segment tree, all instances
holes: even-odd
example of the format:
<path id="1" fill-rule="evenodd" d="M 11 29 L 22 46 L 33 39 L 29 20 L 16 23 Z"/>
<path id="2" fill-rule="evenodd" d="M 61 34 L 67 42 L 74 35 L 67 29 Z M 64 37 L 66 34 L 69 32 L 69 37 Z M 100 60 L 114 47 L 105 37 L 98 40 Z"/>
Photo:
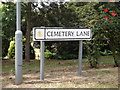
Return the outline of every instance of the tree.
<path id="1" fill-rule="evenodd" d="M 119 24 L 119 3 L 106 3 L 100 2 L 93 3 L 87 3 L 82 5 L 80 4 L 75 5 L 76 7 L 76 13 L 78 14 L 79 22 L 78 24 L 87 28 L 92 28 L 92 29 L 94 33 L 91 41 L 85 41 L 84 44 L 85 47 L 88 52 L 87 56 L 90 63 L 91 67 L 96 67 L 98 63 L 98 57 L 100 56 L 100 52 L 101 48 L 102 47 L 106 44 L 108 44 L 111 49 L 112 53 L 113 51 L 114 62 L 115 60 L 115 64 L 117 67 L 119 62 L 118 62 L 120 58 L 119 55 L 120 57 L 119 51 L 120 53 L 119 46 L 120 44 L 119 39 L 120 41 L 119 34 L 120 34 L 119 29 L 120 29 Z"/>
<path id="2" fill-rule="evenodd" d="M 16 4 L 11 2 L 8 2 L 4 3 L 3 1 L 2 5 L 3 5 L 1 9 L 2 9 L 2 31 L 3 35 L 2 38 L 3 43 L 2 44 L 3 48 L 2 52 L 3 50 L 3 57 L 7 55 L 9 44 L 11 40 L 12 42 L 14 35 L 15 37 L 16 25 Z M 25 46 L 28 47 L 28 51 L 30 50 L 29 47 L 30 49 L 30 39 L 31 25 L 29 24 L 30 22 L 28 19 L 28 24 L 27 22 L 27 18 L 30 19 L 29 17 L 30 15 L 25 11 L 29 11 L 30 6 L 28 9 L 28 5 L 27 7 L 26 3 L 21 3 L 22 7 L 21 6 L 22 10 L 21 8 L 22 15 L 22 19 L 21 17 L 22 21 L 21 19 L 22 23 L 21 25 L 22 29 L 21 27 L 23 34 L 24 37 L 25 35 L 25 33 L 27 38 L 26 41 L 27 43 L 28 41 L 27 45 L 29 45 L 29 46 Z M 27 25 L 27 27 L 30 29 L 26 31 L 26 26 Z M 30 52 L 27 54 L 30 55 Z M 27 35 L 26 33 L 27 32 Z"/>
<path id="3" fill-rule="evenodd" d="M 27 29 L 25 37 L 26 37 L 25 48 L 25 60 L 28 61 L 30 60 L 30 40 L 31 28 L 32 28 L 31 25 L 31 2 L 28 2 L 27 7 L 27 13 L 26 11 L 27 15 L 26 19 L 27 21 Z"/>
<path id="4" fill-rule="evenodd" d="M 85 3 L 79 3 L 81 2 L 74 4 L 76 8 L 76 9 L 75 13 L 76 12 L 78 16 L 78 21 L 77 25 L 80 26 L 84 27 L 85 28 L 89 28 L 93 30 L 94 30 L 94 26 L 96 21 L 97 13 L 96 15 L 97 11 L 95 8 L 95 7 L 98 3 L 99 2 Z M 99 50 L 100 46 L 99 45 L 99 37 L 98 33 L 93 31 L 94 33 L 93 37 L 92 35 L 92 40 L 88 41 L 84 41 L 83 43 L 84 49 L 86 53 L 86 57 L 87 57 L 91 67 L 94 68 L 98 67 L 98 59 L 100 55 Z"/>
<path id="5" fill-rule="evenodd" d="M 15 20 L 16 12 L 15 4 L 10 2 L 6 2 L 8 3 L 3 3 L 1 4 L 1 8 L 0 8 L 2 12 L 1 11 L 2 19 L 2 57 L 6 56 L 8 51 L 9 44 L 12 39 L 13 35 L 14 37 L 15 32 L 16 28 L 15 30 L 16 26 L 16 20 L 15 22 L 16 18 Z"/>
<path id="6" fill-rule="evenodd" d="M 119 3 L 104 3 L 106 4 L 101 4 L 103 5 L 99 6 L 98 11 L 99 9 L 98 15 L 99 13 L 99 17 L 97 17 L 97 19 L 96 28 L 95 26 L 97 33 L 98 31 L 101 36 L 101 38 L 102 38 L 106 39 L 111 50 L 113 54 L 115 65 L 116 66 L 118 67 L 120 59 L 120 51 L 119 47 L 120 43 L 120 35 L 119 37 L 120 33 L 120 25 L 119 27 L 120 19 L 119 17 L 120 15 L 119 11 L 120 13 L 120 8 L 118 7 L 120 7 Z"/>
<path id="7" fill-rule="evenodd" d="M 69 3 L 58 3 L 54 2 L 50 3 L 49 2 L 47 3 L 41 3 L 41 7 L 39 7 L 35 8 L 35 12 L 36 12 L 38 16 L 34 17 L 33 17 L 35 22 L 34 23 L 34 27 L 38 27 L 42 26 L 49 27 L 76 27 L 77 21 L 78 20 L 77 16 L 75 12 L 74 6 L 69 5 Z M 57 53 L 56 56 L 56 58 L 61 59 L 68 59 L 77 58 L 78 54 L 76 53 L 78 53 L 77 48 L 78 50 L 78 42 L 46 42 L 47 48 L 48 50 L 49 48 L 49 51 L 53 53 Z M 74 49 L 71 49 L 72 48 Z"/>

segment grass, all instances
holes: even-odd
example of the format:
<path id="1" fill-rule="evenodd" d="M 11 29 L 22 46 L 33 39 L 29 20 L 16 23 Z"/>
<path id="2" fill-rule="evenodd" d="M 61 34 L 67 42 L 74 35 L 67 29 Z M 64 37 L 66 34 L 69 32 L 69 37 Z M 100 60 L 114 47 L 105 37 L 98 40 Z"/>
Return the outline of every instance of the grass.
<path id="1" fill-rule="evenodd" d="M 100 76 L 104 75 L 108 75 L 112 73 L 116 73 L 117 72 L 109 69 L 110 68 L 106 68 L 104 69 L 91 69 L 87 70 L 87 72 L 96 74 L 97 75 L 102 75 Z"/>
<path id="2" fill-rule="evenodd" d="M 76 67 L 78 66 L 78 60 L 50 60 L 46 59 L 45 62 L 45 69 L 47 69 L 47 70 L 56 68 L 63 67 L 63 68 L 71 66 Z M 40 62 L 40 60 L 30 60 L 30 62 L 27 62 L 23 61 L 23 70 L 25 71 L 28 70 L 26 71 L 33 70 L 39 70 L 40 66 L 39 68 Z M 3 61 L 2 66 L 2 71 L 5 72 L 14 72 L 15 68 L 15 61 L 13 60 L 3 60 L 2 63 Z M 103 56 L 99 58 L 99 63 L 101 66 L 110 65 L 114 65 L 114 62 L 112 61 L 114 61 L 112 56 Z M 89 63 L 87 59 L 83 59 L 82 65 L 84 66 L 82 67 L 88 67 L 89 65 Z M 106 72 L 108 71 L 103 71 Z"/>
<path id="3" fill-rule="evenodd" d="M 2 72 L 9 72 L 9 73 L 13 71 L 15 66 L 14 62 L 16 61 L 12 60 L 3 60 L 2 63 Z"/>
<path id="4" fill-rule="evenodd" d="M 8 88 L 12 88 L 16 87 L 21 88 L 36 88 L 34 87 L 41 88 L 79 88 L 118 88 L 118 82 L 117 84 L 118 77 L 118 73 L 117 69 L 119 68 L 114 68 L 108 65 L 112 65 L 113 66 L 114 64 L 112 56 L 103 56 L 99 58 L 99 60 L 100 68 L 96 69 L 91 69 L 89 66 L 88 60 L 84 58 L 82 64 L 83 62 L 83 67 L 82 76 L 77 76 L 76 73 L 78 66 L 78 60 L 50 60 L 46 59 L 45 62 L 45 81 L 41 81 L 39 80 L 40 70 L 40 60 L 30 60 L 30 62 L 27 62 L 23 61 L 23 80 L 24 80 L 23 84 L 18 86 L 13 84 L 15 79 L 14 72 L 15 68 L 15 61 L 13 60 L 3 60 L 3 64 L 2 68 L 3 72 L 3 78 L 2 83 L 3 81 L 3 86 Z M 106 68 L 102 67 L 104 66 L 109 66 Z"/>
<path id="5" fill-rule="evenodd" d="M 113 56 L 101 56 L 99 59 L 99 63 L 102 64 L 114 64 L 114 60 Z"/>

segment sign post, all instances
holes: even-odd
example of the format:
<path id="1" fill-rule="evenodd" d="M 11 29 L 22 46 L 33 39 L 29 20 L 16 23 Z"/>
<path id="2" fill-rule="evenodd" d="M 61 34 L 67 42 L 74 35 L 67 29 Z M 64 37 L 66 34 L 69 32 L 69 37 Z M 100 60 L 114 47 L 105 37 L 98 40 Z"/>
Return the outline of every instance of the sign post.
<path id="1" fill-rule="evenodd" d="M 41 51 L 40 56 L 40 60 L 41 58 L 40 63 L 40 80 L 44 80 L 44 48 L 45 44 L 44 46 L 45 42 L 43 41 L 41 41 L 40 44 Z"/>
<path id="2" fill-rule="evenodd" d="M 21 84 L 22 82 L 22 38 L 21 25 L 21 9 L 20 0 L 18 0 L 17 3 L 16 7 L 17 11 L 16 14 L 17 12 L 16 16 L 17 16 L 16 20 L 17 18 L 17 23 L 16 26 L 17 24 L 17 29 L 15 33 L 15 84 Z"/>
<path id="3" fill-rule="evenodd" d="M 83 44 L 81 39 L 79 42 L 79 53 L 78 58 L 79 62 L 78 69 L 78 75 L 81 75 L 82 69 L 82 48 Z"/>
<path id="4" fill-rule="evenodd" d="M 36 41 L 41 41 L 40 45 L 41 47 L 41 51 L 40 56 L 41 54 L 40 58 L 41 56 L 40 60 L 41 58 L 40 63 L 40 80 L 44 80 L 44 47 L 45 41 L 79 41 L 79 55 L 78 59 L 79 59 L 78 71 L 78 75 L 81 75 L 82 69 L 82 44 L 83 46 L 82 41 L 85 40 L 91 40 L 92 35 L 91 30 L 92 29 L 81 29 L 77 28 L 77 29 L 72 28 L 68 28 L 54 27 L 34 27 L 33 30 L 33 40 Z"/>

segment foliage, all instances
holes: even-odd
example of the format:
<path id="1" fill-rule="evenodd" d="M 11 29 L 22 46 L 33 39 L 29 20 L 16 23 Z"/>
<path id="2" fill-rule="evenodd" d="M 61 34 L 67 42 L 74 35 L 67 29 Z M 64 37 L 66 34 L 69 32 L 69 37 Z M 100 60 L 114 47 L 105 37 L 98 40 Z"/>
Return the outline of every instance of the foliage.
<path id="1" fill-rule="evenodd" d="M 57 53 L 53 53 L 51 52 L 47 49 L 46 48 L 45 54 L 45 58 L 48 59 L 54 59 L 56 54 Z"/>
<path id="2" fill-rule="evenodd" d="M 9 46 L 10 41 L 6 38 L 2 36 L 2 57 L 5 57 L 7 54 Z"/>
<path id="3" fill-rule="evenodd" d="M 9 46 L 8 53 L 8 57 L 11 58 L 15 58 L 15 41 L 11 41 Z M 32 46 L 30 46 L 30 57 L 31 59 L 35 59 L 35 54 L 34 50 Z M 23 59 L 25 59 L 25 39 L 23 39 Z"/>
<path id="4" fill-rule="evenodd" d="M 93 41 L 89 41 L 84 44 L 87 51 L 87 53 L 86 57 L 87 57 L 91 67 L 93 68 L 97 68 L 99 63 L 97 62 L 99 62 L 98 59 L 100 56 L 100 51 L 99 44 L 95 44 L 98 43 L 97 40 L 91 40 Z"/>
<path id="5" fill-rule="evenodd" d="M 104 52 L 100 51 L 100 55 L 105 56 L 112 55 L 112 52 L 111 51 L 106 49 L 107 50 L 102 51 Z"/>
<path id="6" fill-rule="evenodd" d="M 95 6 L 99 3 L 97 2 L 92 3 L 94 2 L 90 3 L 83 3 L 83 5 L 76 5 L 76 12 L 78 16 L 79 19 L 78 24 L 78 25 L 84 28 L 88 28 L 92 29 L 94 33 L 92 37 L 92 40 L 90 41 L 86 41 L 82 42 L 84 43 L 84 49 L 87 54 L 86 55 L 87 59 L 88 58 L 90 65 L 92 68 L 96 68 L 98 65 L 98 59 L 100 55 L 100 46 L 99 37 L 97 32 L 94 32 L 94 25 L 96 21 L 97 13 L 96 15 L 97 9 L 96 11 Z"/>
<path id="7" fill-rule="evenodd" d="M 106 40 L 107 40 L 107 44 L 108 44 L 112 52 L 114 58 L 115 66 L 118 66 L 120 58 L 119 55 L 120 57 L 120 48 L 119 50 L 120 40 L 119 36 L 120 34 L 120 27 L 119 25 L 120 21 L 119 16 L 120 16 L 119 12 L 120 10 L 119 5 L 120 7 L 119 3 L 105 3 L 107 4 L 102 4 L 102 5 L 98 7 L 99 12 L 98 13 L 99 17 L 97 17 L 97 22 L 95 24 L 95 28 L 96 28 L 95 32 L 98 32 L 100 36 L 98 37 L 103 39 Z"/>
<path id="8" fill-rule="evenodd" d="M 3 3 L 2 3 L 0 8 L 2 12 L 1 11 L 2 19 L 2 55 L 3 57 L 7 55 L 9 44 L 9 43 L 11 39 L 14 35 L 15 31 L 15 24 L 16 26 L 15 17 L 16 14 L 14 13 L 16 12 L 15 8 L 15 4 L 10 2 L 5 3 L 7 4 Z"/>
<path id="9" fill-rule="evenodd" d="M 88 56 L 87 56 L 90 62 L 90 65 L 93 67 L 94 66 L 96 67 L 98 65 L 92 65 L 91 63 L 94 62 L 94 64 L 98 64 L 97 57 L 99 57 L 100 53 L 105 51 L 105 49 L 101 47 L 109 46 L 110 47 L 106 49 L 109 50 L 111 50 L 114 57 L 115 59 L 116 57 L 115 62 L 116 66 L 118 66 L 118 61 L 120 58 L 117 56 L 120 56 L 119 52 L 119 45 L 120 37 L 119 39 L 120 31 L 119 33 L 120 28 L 119 23 L 120 22 L 119 17 L 119 3 L 105 3 L 99 2 L 101 3 L 96 2 L 94 3 L 88 3 L 81 6 L 80 7 L 76 6 L 76 11 L 79 15 L 79 25 L 81 25 L 87 28 L 92 28 L 92 29 L 94 33 L 91 41 L 85 41 L 85 47 L 88 52 L 87 53 Z M 95 60 L 90 60 L 92 59 L 97 59 Z M 116 52 L 118 53 L 115 53 Z"/>
<path id="10" fill-rule="evenodd" d="M 63 2 L 65 3 L 59 2 L 61 3 L 55 2 L 44 2 L 38 3 L 31 3 L 31 18 L 30 18 L 32 22 L 29 24 L 31 27 L 39 27 L 43 26 L 48 27 L 65 27 L 84 28 L 91 28 L 93 33 L 94 33 L 91 41 L 85 41 L 83 42 L 84 54 L 88 59 L 91 66 L 92 67 L 97 67 L 99 63 L 98 59 L 100 55 L 106 55 L 110 52 L 114 57 L 115 62 L 116 66 L 118 66 L 118 62 L 120 59 L 120 47 L 119 49 L 120 41 L 120 37 L 119 39 L 120 31 L 120 24 L 119 26 L 120 20 L 119 18 L 120 14 L 120 7 L 119 3 L 114 3 L 92 2 L 86 3 L 88 2 Z M 47 55 L 44 57 L 49 58 L 66 59 L 70 59 L 77 58 L 78 56 L 78 42 L 74 41 L 75 42 L 46 42 L 46 44 L 47 48 L 45 54 Z M 5 45 L 5 40 L 9 42 L 14 35 L 15 27 L 15 4 L 13 3 L 5 3 L 2 8 L 3 10 L 2 14 L 3 18 L 3 35 L 4 39 L 3 42 Z M 27 33 L 26 32 L 27 26 L 26 28 L 27 22 L 27 18 L 28 8 L 26 3 L 21 3 L 22 7 L 22 29 L 24 37 Z M 8 45 L 7 43 L 6 46 L 3 46 L 4 51 L 6 52 L 6 47 L 7 49 Z"/>
<path id="11" fill-rule="evenodd" d="M 37 15 L 39 16 L 33 17 L 35 19 L 32 21 L 35 21 L 33 26 L 38 26 L 36 27 L 40 26 L 51 27 L 76 27 L 77 21 L 78 20 L 77 16 L 75 12 L 74 6 L 72 6 L 68 3 L 58 3 L 52 2 L 54 3 L 45 4 L 47 3 L 43 3 L 42 2 L 41 7 L 39 7 L 35 8 L 34 14 L 34 16 L 36 12 L 36 16 Z M 49 46 L 47 47 L 50 52 L 56 53 L 56 54 L 55 58 L 60 59 L 71 59 L 76 58 L 78 53 L 77 49 L 78 47 L 78 43 L 74 42 L 46 42 L 46 46 Z M 38 23 L 39 22 L 41 23 Z M 55 47 L 52 47 L 53 46 Z"/>
<path id="12" fill-rule="evenodd" d="M 78 57 L 78 41 L 74 41 L 68 42 L 63 41 L 63 42 L 56 43 L 56 45 L 57 53 L 56 51 L 57 55 L 56 58 L 59 59 L 65 59 L 63 60 L 70 59 L 77 59 Z"/>
<path id="13" fill-rule="evenodd" d="M 11 41 L 9 46 L 8 53 L 8 57 L 11 58 L 15 58 L 15 41 Z"/>

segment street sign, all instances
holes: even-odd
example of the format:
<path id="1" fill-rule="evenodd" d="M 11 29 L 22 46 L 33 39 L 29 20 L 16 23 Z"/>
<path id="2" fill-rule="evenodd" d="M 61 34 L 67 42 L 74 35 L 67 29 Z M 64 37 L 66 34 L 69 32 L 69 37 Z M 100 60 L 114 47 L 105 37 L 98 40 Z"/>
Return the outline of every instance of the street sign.
<path id="1" fill-rule="evenodd" d="M 79 59 L 78 71 L 78 75 L 81 75 L 82 69 L 82 51 L 83 45 L 82 41 L 85 40 L 91 40 L 92 36 L 92 30 L 90 29 L 82 29 L 76 28 L 78 29 L 71 28 L 67 28 L 55 27 L 51 28 L 53 27 L 34 27 L 33 30 L 33 40 L 36 41 L 40 41 L 40 50 L 41 48 L 40 57 L 40 80 L 44 80 L 44 55 L 45 41 L 69 41 L 78 40 L 79 42 L 79 55 L 78 59 Z"/>
<path id="2" fill-rule="evenodd" d="M 65 28 L 58 28 L 60 27 L 56 28 L 46 28 L 34 27 L 33 30 L 33 40 L 36 41 L 63 41 L 67 40 L 65 41 L 70 40 L 91 40 L 92 35 L 91 30 L 92 29 L 79 29 Z"/>

